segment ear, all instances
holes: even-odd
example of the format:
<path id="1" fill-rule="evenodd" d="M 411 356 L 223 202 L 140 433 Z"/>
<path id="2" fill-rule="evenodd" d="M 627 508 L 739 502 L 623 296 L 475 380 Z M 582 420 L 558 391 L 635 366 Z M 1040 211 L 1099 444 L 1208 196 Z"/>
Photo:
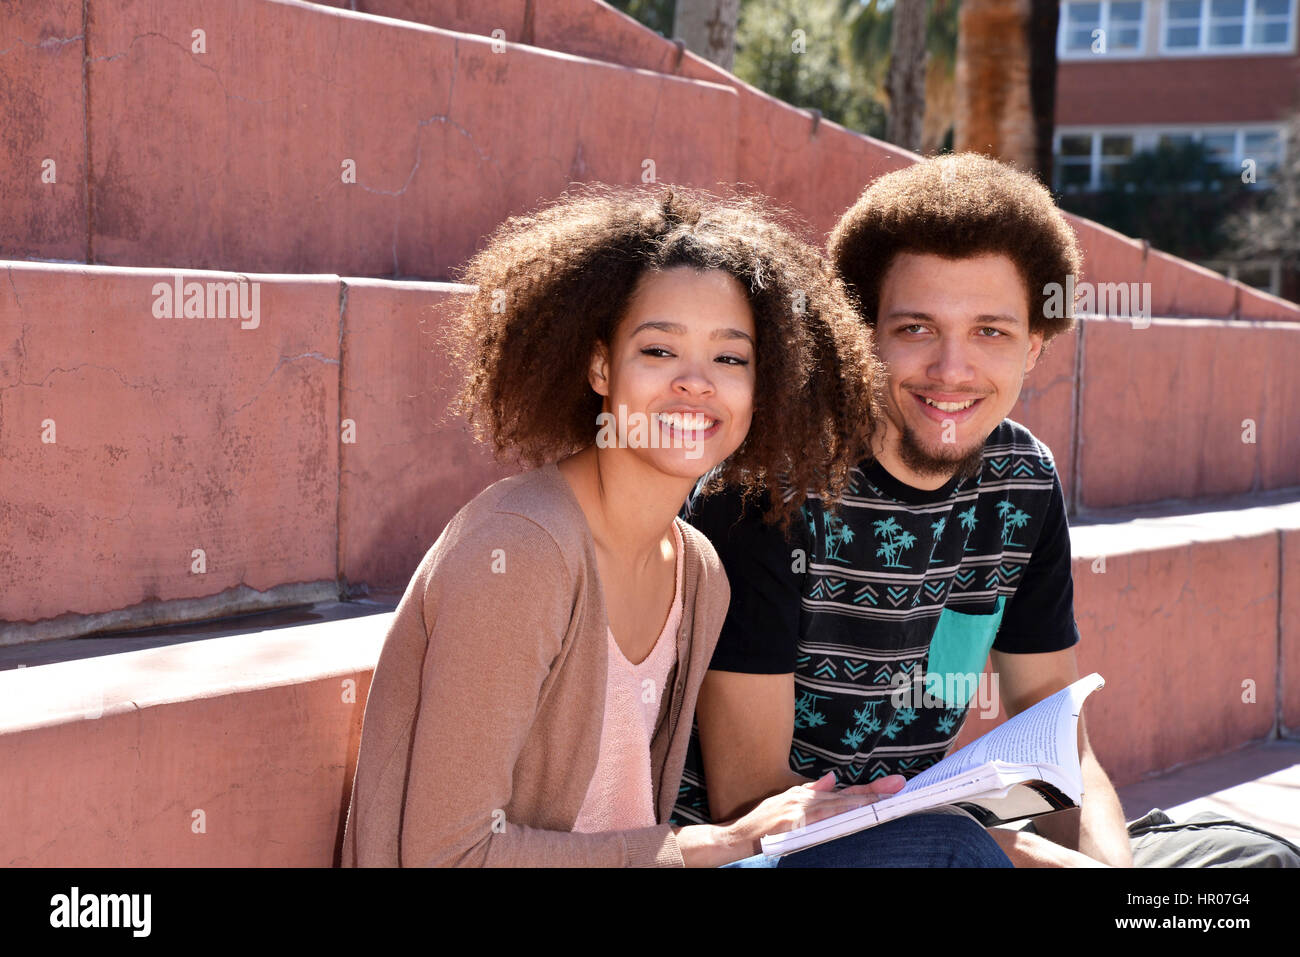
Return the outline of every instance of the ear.
<path id="1" fill-rule="evenodd" d="M 1033 369 L 1044 345 L 1044 337 L 1042 332 L 1034 332 L 1029 335 L 1031 346 L 1027 356 L 1025 371 L 1026 374 Z"/>
<path id="2" fill-rule="evenodd" d="M 607 344 L 601 340 L 596 340 L 593 346 L 588 373 L 589 382 L 593 390 L 602 397 L 610 395 L 609 374 L 610 369 L 609 350 Z"/>

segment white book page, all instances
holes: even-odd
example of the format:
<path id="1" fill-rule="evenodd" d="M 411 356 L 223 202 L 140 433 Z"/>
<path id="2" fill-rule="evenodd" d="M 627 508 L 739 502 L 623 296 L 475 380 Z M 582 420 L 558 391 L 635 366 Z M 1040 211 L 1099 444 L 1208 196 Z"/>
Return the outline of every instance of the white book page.
<path id="1" fill-rule="evenodd" d="M 975 782 L 998 776 L 999 769 L 984 767 L 989 764 L 1046 765 L 1062 769 L 1067 778 L 1078 780 L 1077 717 L 1087 696 L 1105 683 L 1095 671 L 1025 710 L 1002 725 L 913 778 L 897 795 L 792 831 L 763 837 L 761 843 L 764 852 L 770 855 L 789 853 L 919 810 L 978 793 Z M 1081 792 L 1081 782 L 1070 795 L 1077 802 Z M 1050 780 L 1058 776 L 1043 773 L 1039 775 Z"/>
<path id="2" fill-rule="evenodd" d="M 895 798 L 964 774 L 981 765 L 994 761 L 1010 764 L 1048 764 L 1068 770 L 1078 764 L 1076 716 L 1080 713 L 1083 701 L 1091 692 L 1104 685 L 1104 680 L 1094 672 L 1042 700 L 910 780 Z"/>

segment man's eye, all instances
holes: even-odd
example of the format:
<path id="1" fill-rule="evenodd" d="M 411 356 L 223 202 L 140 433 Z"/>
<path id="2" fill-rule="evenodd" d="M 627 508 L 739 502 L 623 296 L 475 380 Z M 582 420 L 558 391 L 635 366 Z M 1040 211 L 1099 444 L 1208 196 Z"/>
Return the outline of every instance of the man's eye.
<path id="1" fill-rule="evenodd" d="M 994 327 L 982 327 L 980 332 L 990 332 L 994 333 L 994 336 L 984 336 L 989 338 L 996 337 L 1000 337 L 1006 335 L 1002 331 Z"/>
<path id="2" fill-rule="evenodd" d="M 915 323 L 902 327 L 901 331 L 909 334 L 915 331 L 924 331 L 925 326 Z"/>

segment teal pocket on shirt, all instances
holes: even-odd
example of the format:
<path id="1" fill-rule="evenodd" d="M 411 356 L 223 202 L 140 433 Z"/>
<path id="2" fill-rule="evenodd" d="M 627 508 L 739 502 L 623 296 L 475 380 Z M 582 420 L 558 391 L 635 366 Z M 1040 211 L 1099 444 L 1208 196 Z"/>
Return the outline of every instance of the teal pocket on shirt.
<path id="1" fill-rule="evenodd" d="M 941 699 L 950 707 L 964 707 L 973 696 L 999 627 L 1005 605 L 1005 596 L 999 595 L 995 612 L 983 615 L 966 614 L 945 607 L 940 615 L 930 646 L 924 685 L 928 695 Z"/>

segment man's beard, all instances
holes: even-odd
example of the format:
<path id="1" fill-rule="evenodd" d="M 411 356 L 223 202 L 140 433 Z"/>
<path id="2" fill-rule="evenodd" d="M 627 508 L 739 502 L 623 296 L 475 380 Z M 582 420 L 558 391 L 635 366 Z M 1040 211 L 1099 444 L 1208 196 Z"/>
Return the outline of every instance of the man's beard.
<path id="1" fill-rule="evenodd" d="M 987 441 L 987 436 L 976 445 L 970 452 L 959 458 L 952 456 L 936 456 L 927 451 L 919 442 L 914 431 L 904 423 L 900 431 L 899 454 L 901 461 L 911 470 L 922 475 L 947 475 L 962 480 L 976 477 L 981 472 L 984 447 Z"/>

